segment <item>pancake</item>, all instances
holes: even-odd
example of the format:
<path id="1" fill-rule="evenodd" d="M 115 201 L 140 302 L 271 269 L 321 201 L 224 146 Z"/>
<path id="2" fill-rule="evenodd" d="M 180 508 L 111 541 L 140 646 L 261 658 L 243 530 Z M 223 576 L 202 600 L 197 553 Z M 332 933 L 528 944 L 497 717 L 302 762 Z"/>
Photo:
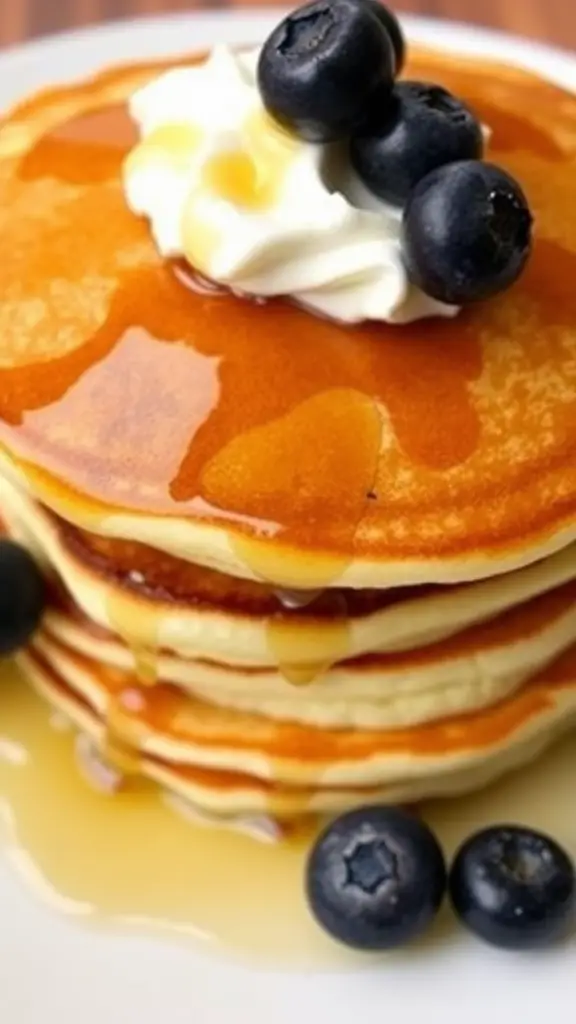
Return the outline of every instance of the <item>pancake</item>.
<path id="1" fill-rule="evenodd" d="M 406 600 L 382 591 L 389 603 L 364 621 L 366 634 L 371 623 L 375 649 L 350 658 L 347 649 L 352 619 L 333 620 L 334 606 L 323 607 L 321 599 L 297 612 L 270 611 L 268 594 L 260 584 L 218 577 L 213 573 L 150 551 L 139 555 L 134 546 L 94 539 L 62 523 L 26 498 L 13 494 L 8 517 L 17 538 L 31 537 L 43 563 L 51 567 L 55 590 L 42 633 L 94 661 L 136 673 L 142 686 L 165 681 L 218 706 L 319 727 L 393 728 L 420 724 L 450 715 L 477 710 L 505 698 L 571 644 L 576 628 L 576 580 L 551 588 L 556 566 L 564 575 L 571 559 L 554 556 L 552 568 L 545 564 L 520 571 L 506 580 L 509 606 L 498 614 L 483 597 L 487 583 L 453 589 L 451 608 L 459 608 L 469 590 L 468 603 L 479 621 L 461 631 L 441 619 L 443 590 Z M 441 640 L 405 651 L 381 651 L 380 631 L 391 621 L 418 617 L 421 602 L 447 634 Z M 249 617 L 269 658 L 266 666 L 253 659 L 241 664 L 230 660 L 239 619 L 246 615 L 241 598 L 248 599 Z M 289 665 L 277 662 L 273 640 L 283 628 L 295 649 Z M 361 607 L 378 601 L 359 592 L 352 592 Z M 533 598 L 525 581 L 539 589 Z M 301 660 L 312 655 L 318 660 L 307 665 Z M 95 620 L 83 610 L 96 607 Z M 503 604 L 503 596 L 493 586 L 494 596 Z"/>
<path id="2" fill-rule="evenodd" d="M 522 605 L 482 626 L 472 628 L 449 640 L 401 655 L 376 654 L 335 664 L 314 680 L 299 686 L 290 685 L 278 670 L 227 666 L 213 661 L 187 660 L 165 651 L 149 655 L 154 671 L 148 685 L 157 681 L 174 684 L 183 691 L 221 707 L 262 714 L 273 719 L 322 727 L 393 728 L 426 723 L 454 714 L 473 711 L 502 700 L 571 645 L 576 631 L 576 582 Z M 80 616 L 52 612 L 47 615 L 41 635 L 35 639 L 36 648 L 51 661 L 52 639 L 100 664 L 137 673 L 143 657 L 112 634 L 92 630 L 90 622 Z"/>
<path id="3" fill-rule="evenodd" d="M 177 559 L 139 544 L 102 538 L 70 526 L 34 502 L 23 491 L 0 479 L 0 503 L 11 535 L 25 543 L 43 565 L 59 579 L 70 597 L 66 610 L 80 609 L 92 623 L 127 640 L 133 648 L 160 646 L 190 658 L 211 660 L 226 665 L 278 668 L 280 639 L 293 648 L 290 654 L 292 665 L 314 661 L 327 664 L 376 652 L 386 654 L 417 649 L 447 639 L 576 579 L 576 544 L 533 566 L 493 580 L 451 587 L 407 587 L 390 590 L 328 590 L 309 601 L 306 592 L 284 595 L 261 583 L 237 579 Z M 281 598 L 293 600 L 289 609 Z"/>
<path id="4" fill-rule="evenodd" d="M 137 762 L 139 772 L 207 812 L 224 815 L 245 814 L 263 810 L 280 818 L 315 812 L 335 812 L 371 799 L 404 802 L 473 790 L 533 759 L 576 720 L 576 651 L 574 647 L 511 698 L 484 712 L 410 730 L 372 732 L 316 730 L 274 723 L 260 717 L 220 712 L 206 704 L 186 700 L 171 688 L 155 688 L 144 702 L 136 701 L 129 712 L 127 700 L 120 715 L 114 714 L 115 736 L 139 751 Z M 63 712 L 109 756 L 110 728 L 103 725 L 102 715 L 119 693 L 133 693 L 134 677 L 99 667 L 61 648 L 57 667 L 32 648 L 17 658 L 39 692 Z"/>
<path id="5" fill-rule="evenodd" d="M 121 165 L 135 138 L 122 103 L 158 68 L 125 68 L 76 87 L 54 90 L 14 111 L 0 129 L 0 266 L 0 470 L 68 521 L 95 534 L 138 542 L 233 576 L 263 578 L 285 586 L 383 587 L 468 581 L 514 570 L 556 552 L 576 539 L 576 333 L 576 213 L 571 199 L 576 162 L 575 99 L 556 87 L 515 69 L 417 53 L 406 74 L 443 82 L 469 102 L 492 131 L 490 156 L 521 180 L 537 216 L 536 248 L 526 275 L 508 293 L 464 311 L 454 322 L 424 322 L 399 328 L 367 325 L 351 329 L 318 320 L 284 302 L 255 305 L 228 295 L 197 294 L 159 259 L 144 223 L 128 213 L 121 186 Z"/>

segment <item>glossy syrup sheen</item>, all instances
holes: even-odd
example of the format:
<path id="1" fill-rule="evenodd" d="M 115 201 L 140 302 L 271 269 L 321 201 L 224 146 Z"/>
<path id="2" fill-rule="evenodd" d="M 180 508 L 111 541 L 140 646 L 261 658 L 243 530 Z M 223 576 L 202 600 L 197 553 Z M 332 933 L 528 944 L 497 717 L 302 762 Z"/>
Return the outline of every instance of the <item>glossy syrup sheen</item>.
<path id="1" fill-rule="evenodd" d="M 334 592 L 280 589 L 263 582 L 236 578 L 172 556 L 139 543 L 99 536 L 76 528 L 52 515 L 52 520 L 57 526 L 61 542 L 68 553 L 108 583 L 146 593 L 153 600 L 176 605 L 194 605 L 202 609 L 217 607 L 248 617 L 273 616 L 283 609 L 320 622 L 329 620 L 342 612 L 344 605 L 347 619 L 373 614 L 403 601 L 426 597 L 438 592 L 437 586 L 360 590 L 341 588 Z M 464 586 L 461 591 L 464 596 L 467 591 Z"/>
<path id="2" fill-rule="evenodd" d="M 400 329 L 370 324 L 351 329 L 323 322 L 279 300 L 259 305 L 228 295 L 197 293 L 157 258 L 146 225 L 127 211 L 120 183 L 121 158 L 134 146 L 134 128 L 121 104 L 77 116 L 45 135 L 22 160 L 11 190 L 21 198 L 47 182 L 60 203 L 58 225 L 40 225 L 25 267 L 10 264 L 2 271 L 9 291 L 25 272 L 24 292 L 35 297 L 49 293 L 54 277 L 68 281 L 80 341 L 68 347 L 66 330 L 56 337 L 44 323 L 30 328 L 30 359 L 0 367 L 0 441 L 71 488 L 69 499 L 80 504 L 86 495 L 101 505 L 218 521 L 243 535 L 282 539 L 295 548 L 330 554 L 325 568 L 298 566 L 297 583 L 311 586 L 337 578 L 357 550 L 434 551 L 485 543 L 516 538 L 529 516 L 531 530 L 569 511 L 576 405 L 572 385 L 576 223 L 562 197 L 572 192 L 576 149 L 565 127 L 574 113 L 566 94 L 534 79 L 507 80 L 507 69 L 446 68 L 427 57 L 414 65 L 411 73 L 443 80 L 470 101 L 493 130 L 492 155 L 520 177 L 539 216 L 534 259 L 520 284 L 505 296 L 463 313 L 455 322 L 421 322 Z M 273 545 L 265 553 L 239 538 L 238 553 L 262 576 L 276 578 Z M 552 475 L 549 503 L 523 498 L 544 463 Z M 529 392 L 536 373 L 543 404 L 538 416 Z M 425 528 L 411 528 L 415 508 L 426 518 Z M 506 435 L 516 442 L 508 454 L 501 440 Z M 544 416 L 548 423 L 546 438 L 537 430 Z M 1 245 L 14 247 L 6 231 Z M 493 508 L 494 495 L 507 496 Z"/>
<path id="3" fill-rule="evenodd" d="M 369 592 L 338 589 L 293 592 L 277 590 L 263 583 L 236 579 L 169 556 L 137 544 L 101 538 L 74 529 L 59 521 L 60 534 L 71 552 L 107 582 L 106 613 L 112 632 L 125 641 L 133 654 L 136 675 L 141 686 L 152 686 L 158 681 L 159 629 L 163 607 L 180 606 L 230 614 L 233 618 L 254 617 L 266 620 L 269 649 L 284 679 L 297 686 L 311 683 L 336 663 L 350 656 L 351 617 L 378 611 L 414 596 L 414 590 Z M 151 597 L 151 601 L 133 603 L 126 600 L 130 592 Z"/>
<path id="4" fill-rule="evenodd" d="M 206 944 L 211 951 L 242 956 L 259 964 L 298 965 L 307 968 L 357 966 L 371 961 L 340 949 L 322 937 L 308 916 L 301 882 L 307 854 L 317 826 L 301 829 L 278 845 L 269 845 L 240 834 L 191 824 L 164 805 L 157 791 L 133 780 L 125 791 L 113 797 L 94 792 L 78 772 L 71 733 L 60 731 L 49 723 L 49 713 L 14 670 L 2 668 L 2 718 L 0 728 L 0 842 L 7 857 L 36 894 L 61 913 L 67 913 L 81 925 L 92 924 L 171 936 L 175 940 Z M 547 830 L 576 855 L 576 821 L 573 811 L 573 782 L 576 772 L 576 747 L 571 736 L 544 760 L 477 796 L 425 805 L 421 810 L 441 838 L 449 854 L 471 830 L 511 818 Z M 456 942 L 461 934 L 446 912 L 443 938 Z M 440 937 L 438 928 L 431 933 L 432 942 Z M 402 960 L 411 952 L 401 951 Z M 435 955 L 432 947 L 424 955 Z"/>

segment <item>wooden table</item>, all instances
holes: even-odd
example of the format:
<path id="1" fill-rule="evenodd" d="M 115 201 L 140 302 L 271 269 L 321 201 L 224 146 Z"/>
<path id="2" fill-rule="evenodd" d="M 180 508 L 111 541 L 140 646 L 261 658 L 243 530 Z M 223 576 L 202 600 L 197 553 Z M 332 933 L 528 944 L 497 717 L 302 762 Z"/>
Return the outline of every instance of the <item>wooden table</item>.
<path id="1" fill-rule="evenodd" d="M 14 43 L 31 36 L 115 18 L 170 11 L 189 10 L 199 6 L 225 7 L 228 0 L 0 0 L 0 45 Z M 395 0 L 394 6 L 397 10 L 478 22 L 548 41 L 576 50 L 576 0 Z"/>

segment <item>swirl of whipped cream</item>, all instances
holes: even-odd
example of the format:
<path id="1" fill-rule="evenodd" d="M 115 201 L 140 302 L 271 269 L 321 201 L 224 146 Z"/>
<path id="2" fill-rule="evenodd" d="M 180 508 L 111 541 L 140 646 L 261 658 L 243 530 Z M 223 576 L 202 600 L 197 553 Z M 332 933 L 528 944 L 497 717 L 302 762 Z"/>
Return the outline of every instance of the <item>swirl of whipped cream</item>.
<path id="1" fill-rule="evenodd" d="M 236 291 L 256 296 L 290 296 L 314 312 L 352 324 L 370 319 L 399 324 L 430 316 L 454 316 L 459 309 L 443 305 L 410 284 L 400 253 L 401 212 L 383 203 L 365 189 L 353 173 L 343 146 L 310 144 L 288 134 L 268 117 L 261 102 L 255 75 L 258 52 L 238 53 L 219 45 L 204 63 L 168 71 L 133 95 L 129 110 L 140 129 L 141 140 L 127 158 L 123 178 L 128 207 L 149 219 L 158 250 L 166 257 L 184 257 L 197 272 Z"/>

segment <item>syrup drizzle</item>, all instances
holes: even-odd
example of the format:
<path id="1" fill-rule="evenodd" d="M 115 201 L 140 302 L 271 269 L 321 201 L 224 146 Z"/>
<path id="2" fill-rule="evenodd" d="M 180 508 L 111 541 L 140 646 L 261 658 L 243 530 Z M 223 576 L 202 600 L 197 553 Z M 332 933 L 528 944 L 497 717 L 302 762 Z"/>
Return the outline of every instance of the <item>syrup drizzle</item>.
<path id="1" fill-rule="evenodd" d="M 97 361 L 114 363 L 114 352 L 128 331 L 185 344 L 187 349 L 207 350 L 206 336 L 219 339 L 209 347 L 218 365 L 214 403 L 191 430 L 176 475 L 156 482 L 155 495 L 164 512 L 186 510 L 198 495 L 225 513 L 235 511 L 250 520 L 254 512 L 243 507 L 260 487 L 224 488 L 220 476 L 233 474 L 224 453 L 243 448 L 243 440 L 256 426 L 274 428 L 274 424 L 311 397 L 331 388 L 356 387 L 384 409 L 400 448 L 412 464 L 441 472 L 460 465 L 475 454 L 481 434 L 468 386 L 478 378 L 481 369 L 480 350 L 473 314 L 463 316 L 456 324 L 421 324 L 400 330 L 366 327 L 352 331 L 315 321 L 314 360 L 303 357 L 299 382 L 288 371 L 290 355 L 310 318 L 271 302 L 257 316 L 249 307 L 253 344 L 243 338 L 248 326 L 238 304 L 229 296 L 220 296 L 217 315 L 222 321 L 221 331 L 210 316 L 203 330 L 180 329 L 181 317 L 176 311 L 173 327 L 161 331 L 148 320 L 148 306 L 140 307 L 129 280 L 122 276 L 106 325 L 75 354 L 68 366 L 55 357 L 50 375 L 45 374 L 45 363 L 29 366 L 19 375 L 16 369 L 3 369 L 0 414 L 6 422 L 34 428 L 33 410 L 49 411 L 56 435 L 69 409 L 58 409 L 67 392 Z M 100 191 L 94 151 L 129 150 L 134 140 L 134 129 L 123 107 L 116 106 L 77 117 L 45 136 L 22 163 L 21 178 L 50 176 L 83 184 L 97 209 Z M 495 131 L 495 149 L 529 149 L 552 161 L 558 159 L 560 150 L 552 135 L 519 114 L 512 116 L 490 100 L 483 114 Z M 80 490 L 107 502 L 144 507 L 145 501 L 104 488 L 98 474 L 79 473 L 73 482 Z M 283 379 L 284 401 L 265 403 L 250 416 L 241 378 L 249 378 L 251 397 L 271 391 L 270 379 Z M 474 73 L 445 70 L 444 79 L 475 104 L 479 90 Z M 287 489 L 279 479 L 274 514 L 264 517 L 277 522 L 289 541 L 292 524 L 283 522 L 282 510 L 287 504 Z M 142 277 L 141 294 L 152 284 L 155 302 L 184 305 L 169 288 Z M 150 374 L 144 373 L 140 391 L 126 415 L 127 420 L 149 405 L 148 391 L 154 387 Z M 206 309 L 199 296 L 197 302 L 188 299 L 188 318 L 197 322 Z M 244 367 L 251 366 L 251 374 L 239 373 L 239 361 L 222 340 L 232 337 Z M 540 267 L 550 266 L 546 248 L 553 244 L 539 239 Z M 135 218 L 127 218 L 126 231 L 145 236 Z M 61 381 L 61 388 L 42 386 L 41 375 Z M 353 365 L 347 367 L 351 336 L 356 350 Z M 270 348 L 276 349 L 277 359 L 267 357 Z M 98 419 L 110 410 L 93 410 Z M 573 320 L 571 300 L 565 315 Z M 274 336 L 275 346 L 266 345 L 269 336 Z M 205 488 L 205 470 L 212 486 Z M 412 402 L 404 401 L 409 387 Z M 562 249 L 564 263 L 571 257 Z"/>
<path id="2" fill-rule="evenodd" d="M 105 323 L 80 348 L 52 359 L 48 375 L 45 361 L 0 370 L 0 418 L 18 429 L 16 444 L 25 443 L 28 435 L 59 436 L 75 421 L 81 403 L 100 451 L 107 451 L 113 463 L 119 436 L 136 437 L 146 452 L 158 450 L 158 463 L 176 470 L 147 481 L 146 494 L 116 490 L 114 468 L 107 487 L 98 465 L 98 451 L 70 475 L 55 450 L 41 460 L 48 469 L 66 476 L 82 492 L 112 503 L 173 513 L 192 512 L 197 497 L 220 509 L 253 518 L 252 501 L 261 489 L 254 478 L 260 464 L 272 514 L 257 517 L 277 522 L 290 541 L 291 522 L 283 521 L 288 498 L 293 495 L 293 479 L 287 479 L 280 459 L 263 461 L 272 441 L 295 446 L 289 435 L 292 422 L 314 443 L 315 477 L 323 481 L 309 497 L 309 522 L 319 521 L 329 475 L 340 482 L 334 503 L 350 490 L 346 476 L 356 472 L 337 452 L 326 452 L 315 410 L 326 393 L 353 391 L 391 416 L 399 442 L 412 458 L 439 469 L 458 464 L 475 450 L 479 426 L 468 392 L 468 384 L 480 371 L 478 343 L 466 335 L 442 342 L 437 325 L 422 325 L 417 331 L 403 330 L 401 347 L 394 329 L 365 326 L 354 332 L 355 357 L 350 361 L 351 330 L 314 320 L 315 346 L 303 348 L 298 339 L 311 326 L 310 316 L 277 301 L 259 308 L 227 294 L 210 300 L 178 285 L 167 268 L 155 263 L 152 245 L 149 264 L 134 274 L 116 269 L 119 283 Z M 21 175 L 73 176 L 86 186 L 86 202 L 98 209 L 103 185 L 94 182 L 94 146 L 101 145 L 104 128 L 116 141 L 126 130 L 126 112 L 117 107 L 89 118 L 77 118 L 50 135 L 50 153 L 41 139 L 23 166 Z M 126 214 L 117 220 L 124 244 L 114 237 L 114 252 L 145 241 L 147 233 L 140 221 Z M 173 385 L 172 416 L 164 409 L 165 435 L 158 415 L 153 443 L 147 439 L 145 425 L 162 399 L 162 380 Z M 371 487 L 375 468 L 372 463 L 354 501 L 362 500 Z M 402 397 L 409 380 L 415 396 L 408 411 Z M 127 348 L 133 372 L 129 387 L 120 387 L 127 373 Z M 118 394 L 117 415 L 110 417 L 113 392 Z M 283 388 L 270 388 L 271 379 L 283 381 Z M 429 414 L 429 429 L 421 429 L 424 415 Z M 231 464 L 242 467 L 244 483 Z M 46 246 L 59 244 L 53 232 Z M 62 232 L 71 230 L 63 216 Z M 435 396 L 428 385 L 434 375 Z M 300 411 L 308 401 L 308 416 Z M 329 454 L 332 463 L 322 473 Z"/>
<path id="3" fill-rule="evenodd" d="M 329 616 L 329 620 L 319 623 L 311 617 L 303 626 L 301 616 L 296 622 L 294 612 L 285 609 L 268 622 L 268 645 L 275 657 L 281 674 L 289 683 L 299 686 L 307 685 L 317 680 L 336 663 L 344 659 L 349 654 L 351 633 L 346 600 L 342 592 L 326 590 L 319 598 L 308 605 L 308 610 L 313 613 L 315 604 L 321 605 L 323 613 Z"/>
<path id="4" fill-rule="evenodd" d="M 114 587 L 110 587 L 106 599 L 106 610 L 110 630 L 124 641 L 132 653 L 134 673 L 140 686 L 145 687 L 153 686 L 159 681 L 158 669 L 159 649 L 160 645 L 159 632 L 161 617 L 161 611 L 158 606 L 150 605 L 133 600 L 125 592 Z"/>
<path id="5" fill-rule="evenodd" d="M 138 716 L 145 708 L 145 694 L 135 687 L 121 689 L 110 697 L 105 719 L 106 733 L 104 743 L 104 760 L 122 774 L 129 777 L 140 777 L 142 773 L 142 759 L 139 751 L 140 741 L 140 731 L 137 726 Z"/>
<path id="6" fill-rule="evenodd" d="M 107 613 L 111 631 L 127 644 L 133 658 L 133 672 L 138 686 L 120 689 L 110 695 L 105 721 L 106 734 L 104 746 L 105 760 L 123 774 L 130 776 L 141 775 L 140 731 L 135 725 L 137 718 L 146 708 L 146 698 L 145 689 L 155 687 L 159 681 L 159 631 L 160 613 L 158 608 L 132 602 L 122 590 L 110 588 L 107 598 Z"/>
<path id="7" fill-rule="evenodd" d="M 2 667 L 2 715 L 0 742 L 0 843 L 8 853 L 17 849 L 26 855 L 10 859 L 40 900 L 50 897 L 56 912 L 68 911 L 80 927 L 91 923 L 163 935 L 262 964 L 353 970 L 370 962 L 331 943 L 314 925 L 307 910 L 302 887 L 306 858 L 319 824 L 312 822 L 294 829 L 278 844 L 266 844 L 234 831 L 195 824 L 166 806 L 156 788 L 131 781 L 113 798 L 91 789 L 79 773 L 75 758 L 73 733 L 49 727 L 49 712 L 13 668 Z M 576 819 L 573 813 L 573 782 L 576 772 L 576 745 L 570 736 L 547 757 L 476 796 L 428 803 L 421 812 L 439 836 L 448 857 L 471 831 L 508 819 L 513 807 L 515 818 L 555 836 L 570 851 L 576 854 Z M 447 922 L 456 943 L 459 932 Z M 424 955 L 434 956 L 434 945 Z M 37 878 L 46 883 L 36 889 Z M 431 932 L 432 944 L 439 934 Z"/>

